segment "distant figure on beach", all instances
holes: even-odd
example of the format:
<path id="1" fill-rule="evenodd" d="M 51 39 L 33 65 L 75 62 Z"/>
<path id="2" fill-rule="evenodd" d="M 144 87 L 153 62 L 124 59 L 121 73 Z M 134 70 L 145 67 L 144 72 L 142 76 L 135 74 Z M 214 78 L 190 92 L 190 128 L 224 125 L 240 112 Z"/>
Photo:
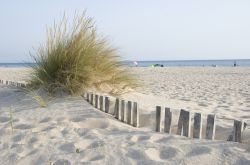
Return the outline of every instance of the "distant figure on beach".
<path id="1" fill-rule="evenodd" d="M 138 63 L 139 62 L 135 61 L 133 63 L 135 67 L 138 67 Z"/>
<path id="2" fill-rule="evenodd" d="M 152 66 L 157 67 L 164 67 L 164 65 L 162 64 L 155 64 Z"/>
<path id="3" fill-rule="evenodd" d="M 238 66 L 237 65 L 235 60 L 234 63 L 234 67 Z"/>

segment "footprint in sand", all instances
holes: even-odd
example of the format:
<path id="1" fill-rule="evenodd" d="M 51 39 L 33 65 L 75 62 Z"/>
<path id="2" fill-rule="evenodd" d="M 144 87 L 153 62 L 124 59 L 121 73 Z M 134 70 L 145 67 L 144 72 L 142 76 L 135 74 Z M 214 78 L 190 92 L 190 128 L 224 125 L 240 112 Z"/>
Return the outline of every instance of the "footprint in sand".
<path id="1" fill-rule="evenodd" d="M 45 123 L 51 121 L 51 118 L 49 117 L 47 117 L 43 119 L 38 123 Z"/>
<path id="2" fill-rule="evenodd" d="M 88 149 L 92 149 L 104 146 L 105 145 L 104 141 L 96 141 L 92 143 L 86 148 Z"/>
<path id="3" fill-rule="evenodd" d="M 167 137 L 165 137 L 157 140 L 156 142 L 159 143 L 167 143 L 175 137 L 169 136 Z"/>
<path id="4" fill-rule="evenodd" d="M 178 155 L 179 151 L 177 148 L 171 147 L 165 147 L 164 149 L 158 150 L 160 149 L 150 148 L 146 150 L 145 151 L 146 154 L 150 159 L 160 161 L 164 161 L 168 159 L 173 159 Z"/>
<path id="5" fill-rule="evenodd" d="M 86 121 L 86 118 L 78 117 L 74 117 L 76 118 L 71 118 L 70 121 L 75 122 L 82 122 Z"/>
<path id="6" fill-rule="evenodd" d="M 22 144 L 18 144 L 14 143 L 11 147 L 10 149 L 14 152 L 16 153 L 20 153 L 24 151 L 24 148 Z"/>
<path id="7" fill-rule="evenodd" d="M 35 137 L 31 137 L 28 141 L 28 144 L 33 144 L 39 140 Z"/>
<path id="8" fill-rule="evenodd" d="M 131 137 L 128 137 L 128 140 L 131 140 L 133 142 L 138 142 L 148 140 L 150 139 L 150 136 L 144 135 L 139 136 L 135 135 Z"/>
<path id="9" fill-rule="evenodd" d="M 154 148 L 150 148 L 146 150 L 145 151 L 146 155 L 152 160 L 161 161 L 161 159 L 159 155 L 160 155 L 159 152 L 160 151 Z"/>
<path id="10" fill-rule="evenodd" d="M 85 136 L 90 130 L 86 128 L 74 128 L 74 132 L 78 134 L 80 136 Z"/>
<path id="11" fill-rule="evenodd" d="M 15 136 L 12 138 L 13 143 L 14 142 L 18 142 L 21 141 L 24 136 L 25 135 L 20 134 Z"/>
<path id="12" fill-rule="evenodd" d="M 45 131 L 46 132 L 51 130 L 57 127 L 54 126 L 50 126 L 46 127 L 40 131 Z"/>
<path id="13" fill-rule="evenodd" d="M 0 141 L 0 150 L 8 149 L 9 148 L 9 144 L 5 142 L 6 143 L 1 143 Z"/>
<path id="14" fill-rule="evenodd" d="M 96 161 L 104 159 L 106 157 L 103 155 L 99 155 L 95 156 L 88 160 L 91 161 Z"/>
<path id="15" fill-rule="evenodd" d="M 52 164 L 54 165 L 71 165 L 70 161 L 69 161 L 65 159 L 61 159 L 57 160 L 57 161 Z"/>
<path id="16" fill-rule="evenodd" d="M 25 156 L 29 156 L 35 154 L 39 151 L 38 149 L 34 149 L 32 150 Z"/>
<path id="17" fill-rule="evenodd" d="M 16 129 L 30 129 L 34 127 L 32 125 L 24 124 L 18 124 L 20 125 L 16 125 L 15 128 Z"/>
<path id="18" fill-rule="evenodd" d="M 211 152 L 211 149 L 207 147 L 203 146 L 199 147 L 196 147 L 191 150 L 187 155 L 188 156 L 194 156 L 206 154 Z"/>
<path id="19" fill-rule="evenodd" d="M 142 141 L 149 140 L 151 138 L 149 137 L 151 136 L 143 135 L 138 137 L 138 141 Z"/>
<path id="20" fill-rule="evenodd" d="M 14 153 L 12 153 L 8 156 L 7 160 L 9 160 L 9 163 L 13 163 L 13 165 L 15 161 L 16 162 L 19 158 L 18 154 Z"/>
<path id="21" fill-rule="evenodd" d="M 36 160 L 35 159 L 33 163 L 32 161 L 33 164 L 38 165 L 44 165 L 44 162 L 46 162 L 50 159 L 49 158 L 47 155 L 41 154 Z"/>
<path id="22" fill-rule="evenodd" d="M 143 151 L 139 151 L 134 149 L 129 149 L 127 154 L 125 155 L 128 157 L 135 160 L 147 160 L 148 158 L 147 153 L 146 155 Z"/>
<path id="23" fill-rule="evenodd" d="M 70 153 L 71 152 L 75 152 L 75 147 L 74 143 L 66 143 L 62 145 L 59 147 L 60 150 L 65 151 Z"/>
<path id="24" fill-rule="evenodd" d="M 170 159 L 175 158 L 178 153 L 178 149 L 173 147 L 166 147 L 168 148 L 164 148 L 164 149 L 160 151 L 160 158 L 163 159 Z"/>
<path id="25" fill-rule="evenodd" d="M 9 121 L 10 119 L 7 117 L 2 117 L 1 115 L 0 119 L 0 123 L 4 123 Z"/>

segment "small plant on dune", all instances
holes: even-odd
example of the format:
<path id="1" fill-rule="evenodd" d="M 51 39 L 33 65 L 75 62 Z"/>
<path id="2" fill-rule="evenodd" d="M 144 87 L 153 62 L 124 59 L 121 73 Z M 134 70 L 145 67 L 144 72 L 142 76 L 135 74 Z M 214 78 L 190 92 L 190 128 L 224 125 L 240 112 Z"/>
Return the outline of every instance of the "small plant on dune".
<path id="1" fill-rule="evenodd" d="M 78 148 L 76 148 L 76 153 L 80 153 L 80 149 Z"/>
<path id="2" fill-rule="evenodd" d="M 37 54 L 31 56 L 35 62 L 35 66 L 33 66 L 34 74 L 30 83 L 31 87 L 45 87 L 48 91 L 52 93 L 59 89 L 61 89 L 71 94 L 80 94 L 87 89 L 94 89 L 115 94 L 124 92 L 126 89 L 130 89 L 136 87 L 136 81 L 128 71 L 126 71 L 117 55 L 116 49 L 112 48 L 105 38 L 101 37 L 97 37 L 97 33 L 92 19 L 85 16 L 85 12 L 82 14 L 76 14 L 72 22 L 70 24 L 64 15 L 63 19 L 57 24 L 55 23 L 53 27 L 47 29 L 47 42 L 38 49 Z"/>
<path id="3" fill-rule="evenodd" d="M 46 108 L 46 104 L 44 100 L 41 96 L 37 95 L 39 94 L 37 93 L 36 92 L 32 90 L 26 89 L 23 88 L 23 91 L 34 100 L 36 101 L 36 102 L 39 106 L 44 108 L 45 106 Z"/>
<path id="4" fill-rule="evenodd" d="M 12 131 L 12 135 L 14 131 L 13 116 L 12 107 L 10 107 L 9 110 L 9 118 L 10 126 Z"/>

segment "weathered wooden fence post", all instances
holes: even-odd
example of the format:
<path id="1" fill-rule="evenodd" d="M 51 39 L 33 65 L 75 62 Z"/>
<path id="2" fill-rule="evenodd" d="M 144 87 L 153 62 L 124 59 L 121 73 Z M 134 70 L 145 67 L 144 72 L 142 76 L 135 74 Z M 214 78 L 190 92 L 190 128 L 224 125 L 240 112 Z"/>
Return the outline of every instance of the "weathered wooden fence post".
<path id="1" fill-rule="evenodd" d="M 87 102 L 91 101 L 90 100 L 89 96 L 90 97 L 89 93 L 87 93 L 87 94 Z"/>
<path id="2" fill-rule="evenodd" d="M 156 132 L 160 132 L 161 126 L 161 106 L 156 106 Z"/>
<path id="3" fill-rule="evenodd" d="M 132 107 L 132 103 L 133 102 L 129 101 L 127 103 L 127 123 L 130 124 L 131 124 L 131 115 Z"/>
<path id="4" fill-rule="evenodd" d="M 95 108 L 98 108 L 98 103 L 99 97 L 96 93 L 95 98 Z"/>
<path id="5" fill-rule="evenodd" d="M 119 98 L 116 98 L 114 110 L 114 115 L 117 120 L 119 117 Z"/>
<path id="6" fill-rule="evenodd" d="M 120 113 L 121 111 L 120 116 L 120 120 L 124 122 L 124 115 L 125 111 L 124 113 L 125 109 L 125 101 L 123 100 L 121 100 L 121 109 Z"/>
<path id="7" fill-rule="evenodd" d="M 106 96 L 105 99 L 105 112 L 108 113 L 109 113 L 109 106 L 110 102 L 109 97 Z"/>
<path id="8" fill-rule="evenodd" d="M 137 102 L 134 102 L 133 105 L 133 126 L 135 127 L 139 127 L 139 113 L 138 109 Z"/>
<path id="9" fill-rule="evenodd" d="M 94 102 L 93 98 L 94 100 L 94 95 L 95 94 L 91 93 L 91 97 L 90 104 L 93 105 L 93 100 Z"/>
<path id="10" fill-rule="evenodd" d="M 216 127 L 215 120 L 216 116 L 211 114 L 207 116 L 207 120 L 206 133 L 206 139 L 210 139 L 213 140 L 215 136 L 215 131 Z"/>
<path id="11" fill-rule="evenodd" d="M 181 109 L 178 123 L 177 133 L 178 135 L 182 135 L 188 137 L 190 136 L 190 132 L 191 128 L 190 121 L 191 120 L 190 113 L 189 111 L 184 111 L 186 110 Z"/>
<path id="12" fill-rule="evenodd" d="M 200 113 L 195 113 L 194 115 L 194 119 L 193 134 L 193 138 L 196 138 L 201 139 L 202 137 L 202 117 Z"/>
<path id="13" fill-rule="evenodd" d="M 242 141 L 242 135 L 243 127 L 244 123 L 243 125 L 244 122 L 236 120 L 234 120 L 233 136 L 233 140 L 234 142 L 238 142 L 241 143 Z"/>
<path id="14" fill-rule="evenodd" d="M 99 99 L 99 107 L 102 112 L 103 110 L 103 96 L 100 96 Z"/>
<path id="15" fill-rule="evenodd" d="M 171 113 L 170 108 L 165 108 L 165 115 L 164 128 L 164 132 L 169 133 L 171 133 L 171 127 L 172 115 L 172 111 Z"/>

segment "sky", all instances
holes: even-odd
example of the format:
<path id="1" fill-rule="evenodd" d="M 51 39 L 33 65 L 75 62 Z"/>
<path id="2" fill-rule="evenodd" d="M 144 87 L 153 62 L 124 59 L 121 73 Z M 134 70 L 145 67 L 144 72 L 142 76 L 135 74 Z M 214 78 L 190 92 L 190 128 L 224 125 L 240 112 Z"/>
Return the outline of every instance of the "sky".
<path id="1" fill-rule="evenodd" d="M 54 21 L 60 20 L 64 13 L 71 19 L 76 11 L 81 12 L 87 9 L 87 15 L 93 18 L 99 34 L 106 36 L 114 47 L 118 49 L 118 54 L 125 60 L 191 60 L 214 59 L 250 59 L 250 0 L 125 0 L 67 0 L 42 0 L 38 1 L 30 0 L 1 0 L 0 11 L 0 63 L 9 62 L 30 62 L 30 53 L 35 54 L 37 48 L 45 41 L 46 33 L 46 26 L 52 25 Z"/>

